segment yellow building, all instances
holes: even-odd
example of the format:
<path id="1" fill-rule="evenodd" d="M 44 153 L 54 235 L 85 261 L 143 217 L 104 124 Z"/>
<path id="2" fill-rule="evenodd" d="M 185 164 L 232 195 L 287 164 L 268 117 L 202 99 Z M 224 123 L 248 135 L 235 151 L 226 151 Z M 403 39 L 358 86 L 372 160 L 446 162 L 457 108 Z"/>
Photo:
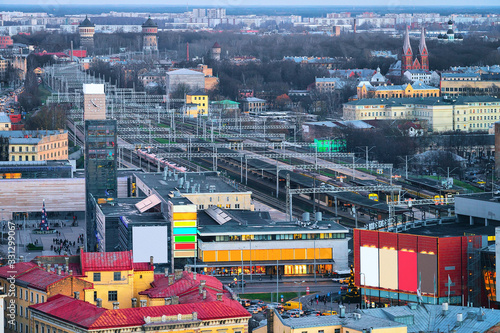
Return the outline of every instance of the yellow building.
<path id="1" fill-rule="evenodd" d="M 209 302 L 193 303 L 188 306 L 181 304 L 145 307 L 138 307 L 127 309 L 106 309 L 62 295 L 58 295 L 49 299 L 47 303 L 34 305 L 30 307 L 32 313 L 31 332 L 90 332 L 94 333 L 123 332 L 141 332 L 145 330 L 153 332 L 177 332 L 188 333 L 192 332 L 215 333 L 248 333 L 248 320 L 252 317 L 241 305 L 238 301 L 222 298 Z"/>
<path id="2" fill-rule="evenodd" d="M 11 304 L 11 300 L 13 300 L 14 314 L 14 318 L 11 317 L 9 308 L 4 308 L 7 320 L 14 319 L 15 325 L 7 325 L 6 332 L 29 332 L 30 313 L 28 310 L 28 306 L 45 302 L 49 297 L 60 294 L 78 298 L 85 301 L 84 290 L 92 290 L 92 284 L 70 275 L 67 271 L 48 266 L 39 266 L 31 262 L 21 262 L 16 264 L 13 269 L 8 266 L 4 266 L 0 268 L 0 285 L 7 291 L 11 290 L 13 295 L 6 298 L 7 304 Z M 12 281 L 14 281 L 14 289 L 12 289 Z"/>
<path id="3" fill-rule="evenodd" d="M 208 96 L 204 91 L 197 91 L 186 95 L 186 105 L 193 104 L 197 106 L 196 112 L 195 114 L 191 114 L 190 116 L 195 118 L 199 116 L 197 115 L 203 116 L 208 114 L 208 107 L 209 103 Z"/>
<path id="4" fill-rule="evenodd" d="M 370 82 L 364 81 L 357 86 L 357 99 L 374 98 L 405 98 L 428 97 L 437 97 L 441 94 L 438 88 L 427 85 L 419 81 L 414 82 L 413 84 L 397 85 L 388 85 L 386 84 L 378 86 L 372 86 Z"/>
<path id="5" fill-rule="evenodd" d="M 344 312 L 340 315 L 294 318 L 290 318 L 284 319 L 274 310 L 272 322 L 274 332 L 285 333 L 363 333 L 367 332 L 378 333 L 406 333 L 408 329 L 406 325 L 390 320 L 376 317 L 364 314 L 354 313 L 345 314 Z"/>
<path id="6" fill-rule="evenodd" d="M 56 160 L 68 160 L 68 134 L 66 130 L 60 130 L 58 131 L 12 131 L 4 133 L 0 133 L 3 136 L 9 136 L 9 161 L 33 161 Z"/>
<path id="7" fill-rule="evenodd" d="M 494 97 L 484 96 L 474 96 L 466 97 L 460 96 L 454 99 L 430 97 L 428 98 L 401 98 L 363 99 L 349 102 L 344 104 L 343 109 L 343 120 L 415 120 L 426 121 L 430 131 L 438 132 L 454 130 L 469 131 L 486 131 L 493 126 L 496 121 L 500 120 L 500 101 Z"/>
<path id="8" fill-rule="evenodd" d="M 133 263 L 132 255 L 132 251 L 114 252 L 84 252 L 82 251 L 80 255 L 82 279 L 92 283 L 95 289 L 86 291 L 85 300 L 93 300 L 93 302 L 100 304 L 103 308 L 112 309 L 117 306 L 121 308 L 128 308 L 133 307 L 134 302 L 133 298 L 138 298 L 139 292 L 147 288 L 154 280 L 154 267 L 149 263 Z"/>
<path id="9" fill-rule="evenodd" d="M 490 75 L 483 75 L 479 73 L 442 73 L 440 84 L 441 94 L 444 96 L 454 96 L 485 95 L 490 95 L 495 96 L 498 92 L 500 88 L 500 80 L 498 80 L 498 76 L 494 77 Z"/>

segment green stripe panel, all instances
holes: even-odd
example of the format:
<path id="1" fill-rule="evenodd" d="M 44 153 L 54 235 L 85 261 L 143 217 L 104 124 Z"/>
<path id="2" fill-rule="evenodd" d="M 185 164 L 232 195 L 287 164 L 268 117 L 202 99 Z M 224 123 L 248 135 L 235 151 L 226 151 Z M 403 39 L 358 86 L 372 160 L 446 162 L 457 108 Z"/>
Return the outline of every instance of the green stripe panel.
<path id="1" fill-rule="evenodd" d="M 174 242 L 177 243 L 192 243 L 196 242 L 196 237 L 195 235 L 192 235 L 188 236 L 174 236 Z"/>

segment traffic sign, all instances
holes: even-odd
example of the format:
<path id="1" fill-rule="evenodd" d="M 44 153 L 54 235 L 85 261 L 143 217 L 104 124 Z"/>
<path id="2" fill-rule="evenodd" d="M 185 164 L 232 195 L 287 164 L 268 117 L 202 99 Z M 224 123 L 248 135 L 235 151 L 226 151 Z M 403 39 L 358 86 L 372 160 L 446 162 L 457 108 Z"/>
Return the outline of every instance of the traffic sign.
<path id="1" fill-rule="evenodd" d="M 308 287 L 306 287 L 306 293 L 308 296 L 310 292 L 310 288 Z"/>

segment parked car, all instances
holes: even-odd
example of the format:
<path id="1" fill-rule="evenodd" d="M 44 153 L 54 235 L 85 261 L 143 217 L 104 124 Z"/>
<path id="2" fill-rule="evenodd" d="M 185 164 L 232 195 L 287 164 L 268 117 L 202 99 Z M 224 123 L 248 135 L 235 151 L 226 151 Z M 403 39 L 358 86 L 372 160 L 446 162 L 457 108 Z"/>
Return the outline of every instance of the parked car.
<path id="1" fill-rule="evenodd" d="M 287 314 L 292 318 L 299 318 L 301 315 L 301 310 L 295 309 L 287 311 Z"/>
<path id="2" fill-rule="evenodd" d="M 265 302 L 261 300 L 258 300 L 257 305 L 259 305 L 263 310 L 267 308 L 267 306 Z"/>
<path id="3" fill-rule="evenodd" d="M 303 313 L 307 316 L 321 316 L 321 312 L 316 310 L 308 310 Z"/>
<path id="4" fill-rule="evenodd" d="M 240 299 L 240 303 L 245 307 L 249 307 L 251 304 L 251 303 L 249 299 Z"/>
<path id="5" fill-rule="evenodd" d="M 243 282 L 243 286 L 246 286 L 246 281 L 244 280 L 238 280 L 236 281 L 231 281 L 233 282 L 229 283 L 229 287 L 233 288 L 236 287 L 241 287 Z"/>
<path id="6" fill-rule="evenodd" d="M 329 310 L 325 310 L 327 311 L 324 311 L 320 314 L 323 316 L 337 315 L 337 312 L 335 311 Z"/>
<path id="7" fill-rule="evenodd" d="M 258 307 L 256 306 L 251 306 L 247 308 L 247 311 L 253 314 L 258 314 L 256 313 L 260 312 Z"/>

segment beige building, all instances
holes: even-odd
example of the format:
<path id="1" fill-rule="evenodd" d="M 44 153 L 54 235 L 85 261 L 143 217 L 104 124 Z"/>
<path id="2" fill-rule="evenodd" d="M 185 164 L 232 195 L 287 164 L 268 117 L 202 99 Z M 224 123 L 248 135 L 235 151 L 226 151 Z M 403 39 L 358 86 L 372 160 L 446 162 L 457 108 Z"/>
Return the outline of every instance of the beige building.
<path id="1" fill-rule="evenodd" d="M 445 96 L 490 95 L 497 94 L 500 89 L 500 80 L 489 80 L 487 75 L 482 75 L 479 73 L 442 73 L 440 85 L 441 95 Z"/>
<path id="2" fill-rule="evenodd" d="M 59 130 L 57 131 L 13 131 L 2 133 L 0 135 L 9 137 L 9 161 L 33 161 L 56 160 L 68 160 L 68 133 L 64 130 Z"/>
<path id="3" fill-rule="evenodd" d="M 10 117 L 5 113 L 0 113 L 0 131 L 10 131 L 11 129 L 11 124 Z"/>
<path id="4" fill-rule="evenodd" d="M 83 84 L 84 102 L 84 120 L 102 120 L 106 119 L 106 100 L 104 90 L 104 84 Z"/>
<path id="5" fill-rule="evenodd" d="M 500 101 L 494 97 L 484 96 L 473 96 L 469 97 L 459 97 L 453 100 L 446 98 L 431 97 L 425 98 L 362 99 L 345 103 L 343 109 L 343 116 L 344 120 L 393 120 L 397 119 L 404 120 L 419 120 L 427 121 L 429 130 L 436 132 L 455 130 L 466 131 L 487 131 L 496 121 L 500 120 Z"/>

